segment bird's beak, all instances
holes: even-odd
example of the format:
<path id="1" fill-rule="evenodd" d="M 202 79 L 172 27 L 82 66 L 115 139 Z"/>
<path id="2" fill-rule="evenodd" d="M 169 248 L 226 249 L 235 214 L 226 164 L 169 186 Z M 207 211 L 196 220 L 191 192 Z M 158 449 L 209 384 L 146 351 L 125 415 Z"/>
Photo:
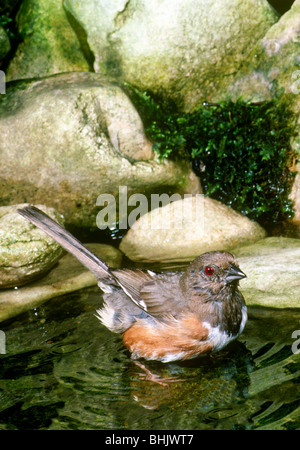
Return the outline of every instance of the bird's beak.
<path id="1" fill-rule="evenodd" d="M 239 268 L 234 265 L 230 263 L 230 267 L 228 272 L 226 276 L 226 283 L 228 283 L 228 284 L 234 281 L 242 279 L 246 277 L 246 276 Z"/>

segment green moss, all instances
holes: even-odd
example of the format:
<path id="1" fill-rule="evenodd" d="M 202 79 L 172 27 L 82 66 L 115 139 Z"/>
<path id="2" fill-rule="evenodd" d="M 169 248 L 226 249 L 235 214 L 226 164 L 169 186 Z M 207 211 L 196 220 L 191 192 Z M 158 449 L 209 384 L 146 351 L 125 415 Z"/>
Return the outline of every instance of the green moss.
<path id="1" fill-rule="evenodd" d="M 200 177 L 206 195 L 221 201 L 252 219 L 256 220 L 270 230 L 275 223 L 293 217 L 292 204 L 288 197 L 295 173 L 291 169 L 296 158 L 290 147 L 290 139 L 293 134 L 292 117 L 286 101 L 278 99 L 258 104 L 253 104 L 240 100 L 236 102 L 228 101 L 218 104 L 205 104 L 192 113 L 181 113 L 172 105 L 163 103 L 149 94 L 140 92 L 132 87 L 125 86 L 133 102 L 139 111 L 144 123 L 146 132 L 154 143 L 154 148 L 158 153 L 160 158 L 187 158 L 191 160 L 195 172 Z"/>
<path id="2" fill-rule="evenodd" d="M 11 46 L 11 50 L 8 55 L 5 59 L 1 64 L 1 70 L 5 70 L 9 62 L 10 57 L 15 51 L 17 47 L 22 40 L 23 39 L 21 35 L 18 31 L 15 20 L 15 17 L 17 13 L 22 0 L 3 0 L 0 5 L 0 26 L 3 27 L 9 39 Z"/>

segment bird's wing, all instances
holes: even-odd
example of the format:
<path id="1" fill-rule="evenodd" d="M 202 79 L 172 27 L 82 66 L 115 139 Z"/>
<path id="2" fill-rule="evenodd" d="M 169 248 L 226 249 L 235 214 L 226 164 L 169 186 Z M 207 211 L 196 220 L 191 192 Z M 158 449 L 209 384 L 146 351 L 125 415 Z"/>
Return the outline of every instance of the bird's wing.
<path id="1" fill-rule="evenodd" d="M 123 290 L 132 300 L 138 306 L 145 311 L 147 311 L 147 305 L 143 301 L 140 295 L 140 290 L 144 283 L 150 282 L 155 278 L 149 273 L 141 270 L 137 270 L 124 269 L 120 270 L 111 271 L 117 281 L 119 285 Z"/>
<path id="2" fill-rule="evenodd" d="M 113 275 L 117 279 L 119 284 L 124 291 L 138 306 L 151 315 L 155 316 L 170 315 L 175 314 L 184 307 L 184 301 L 180 294 L 179 277 L 176 275 L 161 276 L 139 270 L 133 270 L 123 270 L 113 271 Z"/>

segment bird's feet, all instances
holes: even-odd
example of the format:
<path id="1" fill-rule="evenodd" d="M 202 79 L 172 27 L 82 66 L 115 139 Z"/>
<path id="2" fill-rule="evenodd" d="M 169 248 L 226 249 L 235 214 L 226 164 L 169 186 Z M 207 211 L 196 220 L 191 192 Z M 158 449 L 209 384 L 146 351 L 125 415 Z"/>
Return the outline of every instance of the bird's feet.
<path id="1" fill-rule="evenodd" d="M 135 364 L 145 372 L 143 373 L 139 373 L 139 378 L 145 380 L 150 381 L 158 384 L 162 386 L 168 387 L 169 383 L 186 381 L 183 379 L 179 379 L 179 378 L 175 376 L 171 377 L 161 377 L 160 375 L 153 373 L 143 364 L 138 361 L 134 361 Z"/>

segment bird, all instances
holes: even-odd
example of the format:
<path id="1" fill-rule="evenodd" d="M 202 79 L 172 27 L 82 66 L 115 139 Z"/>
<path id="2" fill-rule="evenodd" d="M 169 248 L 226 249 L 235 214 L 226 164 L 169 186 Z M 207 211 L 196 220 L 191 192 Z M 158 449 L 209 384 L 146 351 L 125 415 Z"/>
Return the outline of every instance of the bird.
<path id="1" fill-rule="evenodd" d="M 31 204 L 18 209 L 18 213 L 56 240 L 63 248 L 72 254 L 96 276 L 98 285 L 103 292 L 103 305 L 94 314 L 111 332 L 122 334 L 124 346 L 130 351 L 133 360 L 141 359 L 160 361 L 164 363 L 187 360 L 220 351 L 241 334 L 247 321 L 247 309 L 243 295 L 238 289 L 239 281 L 247 276 L 240 268 L 234 255 L 226 251 L 216 250 L 205 252 L 192 261 L 184 271 L 156 273 L 148 270 L 134 269 L 113 269 L 92 252 L 68 231 L 41 210 Z"/>

